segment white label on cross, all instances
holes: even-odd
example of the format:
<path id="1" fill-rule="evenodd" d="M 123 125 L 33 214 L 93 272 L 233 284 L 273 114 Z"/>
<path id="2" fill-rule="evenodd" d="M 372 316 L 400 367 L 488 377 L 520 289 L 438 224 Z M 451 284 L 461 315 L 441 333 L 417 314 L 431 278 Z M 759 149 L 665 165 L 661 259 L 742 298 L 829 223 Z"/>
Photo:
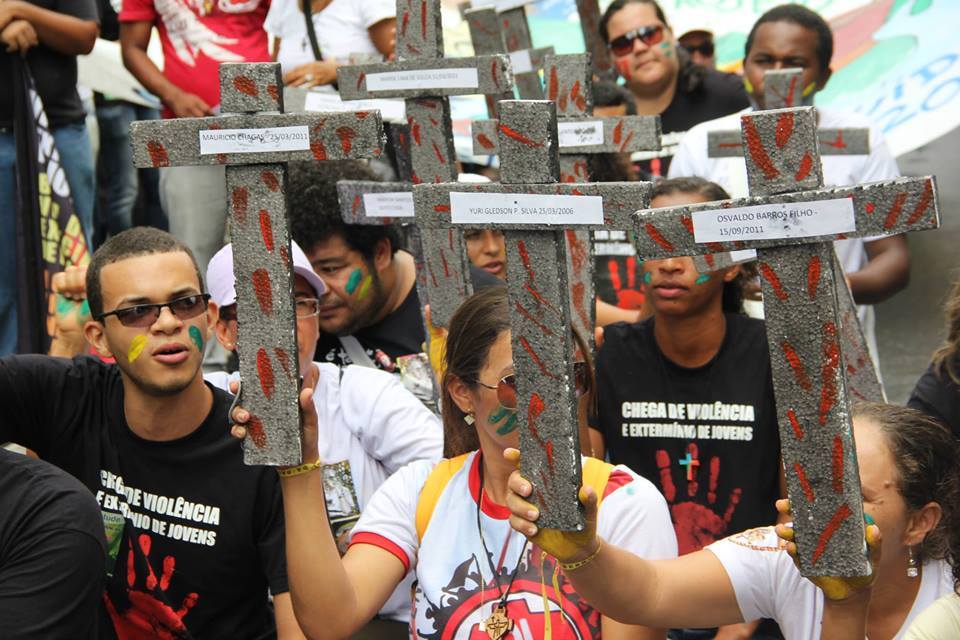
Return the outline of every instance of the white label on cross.
<path id="1" fill-rule="evenodd" d="M 386 91 L 416 89 L 442 89 L 479 88 L 478 72 L 476 68 L 446 68 L 442 69 L 428 69 L 385 72 L 366 74 L 366 87 L 368 91 Z"/>
<path id="2" fill-rule="evenodd" d="M 450 192 L 451 220 L 454 224 L 532 224 L 575 225 L 580 224 L 603 225 L 602 196 L 580 196 L 468 192 Z"/>
<path id="3" fill-rule="evenodd" d="M 199 130 L 200 155 L 239 153 L 264 153 L 306 150 L 310 150 L 310 138 L 308 125 L 298 126 L 251 129 L 221 129 Z"/>
<path id="4" fill-rule="evenodd" d="M 512 71 L 514 74 L 529 73 L 533 71 L 533 67 L 529 50 L 525 49 L 524 50 L 514 51 L 509 53 Z"/>
<path id="5" fill-rule="evenodd" d="M 306 95 L 304 110 L 315 112 L 341 112 L 379 110 L 384 121 L 406 123 L 405 110 L 405 104 L 403 100 L 397 99 L 379 99 L 343 101 L 336 93 L 310 91 Z"/>
<path id="6" fill-rule="evenodd" d="M 558 122 L 558 140 L 560 148 L 569 147 L 576 147 L 603 144 L 604 140 L 603 120 L 591 120 L 589 121 L 563 122 Z"/>
<path id="7" fill-rule="evenodd" d="M 366 217 L 414 217 L 413 192 L 388 192 L 386 193 L 363 193 L 364 208 Z"/>
<path id="8" fill-rule="evenodd" d="M 739 264 L 751 261 L 757 258 L 756 250 L 750 249 L 745 250 L 737 250 L 729 252 L 730 260 L 734 263 Z"/>
<path id="9" fill-rule="evenodd" d="M 694 238 L 697 243 L 798 238 L 831 235 L 856 231 L 853 201 L 849 198 L 828 200 L 787 203 L 775 203 L 734 208 L 693 212 Z"/>

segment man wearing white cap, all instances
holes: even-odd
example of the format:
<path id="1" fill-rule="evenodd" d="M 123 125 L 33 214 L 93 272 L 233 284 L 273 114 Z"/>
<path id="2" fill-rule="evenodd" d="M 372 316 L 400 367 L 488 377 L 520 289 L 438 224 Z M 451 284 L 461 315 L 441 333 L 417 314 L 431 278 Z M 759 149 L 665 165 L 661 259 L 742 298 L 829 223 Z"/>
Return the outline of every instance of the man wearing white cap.
<path id="1" fill-rule="evenodd" d="M 293 241 L 291 248 L 295 275 L 294 292 L 297 314 L 297 333 L 300 374 L 313 367 L 317 376 L 314 399 L 320 423 L 319 452 L 322 461 L 327 512 L 341 551 L 345 553 L 352 528 L 373 493 L 395 471 L 415 459 L 439 460 L 442 456 L 443 435 L 440 420 L 405 388 L 397 377 L 377 369 L 353 365 L 340 368 L 333 364 L 312 362 L 319 335 L 318 312 L 320 299 L 326 291 L 325 283 L 315 273 L 301 248 Z M 233 352 L 237 338 L 236 299 L 232 259 L 232 245 L 228 244 L 213 257 L 208 266 L 206 279 L 212 302 L 219 308 L 219 318 L 215 326 L 218 342 Z M 410 584 L 405 580 L 380 612 L 381 620 L 410 623 Z M 204 375 L 207 381 L 222 388 L 240 377 L 238 373 L 217 372 Z"/>

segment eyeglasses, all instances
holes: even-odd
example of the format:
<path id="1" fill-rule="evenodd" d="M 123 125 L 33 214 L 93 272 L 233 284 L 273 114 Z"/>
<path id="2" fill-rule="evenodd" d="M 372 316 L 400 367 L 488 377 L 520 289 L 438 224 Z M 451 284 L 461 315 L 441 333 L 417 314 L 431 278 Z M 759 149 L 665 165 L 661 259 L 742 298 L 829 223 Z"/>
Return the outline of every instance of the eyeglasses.
<path id="1" fill-rule="evenodd" d="M 500 379 L 495 386 L 489 385 L 479 380 L 475 380 L 475 383 L 488 389 L 496 391 L 498 400 L 504 408 L 515 410 L 517 407 L 517 397 L 516 378 L 515 374 L 510 374 Z M 586 362 L 574 362 L 574 378 L 577 395 L 584 395 L 588 390 L 588 374 Z"/>
<path id="2" fill-rule="evenodd" d="M 313 317 L 319 315 L 320 301 L 315 298 L 299 298 L 295 300 L 296 318 L 303 319 Z M 236 303 L 219 308 L 219 319 L 226 321 L 237 320 L 237 310 Z"/>
<path id="3" fill-rule="evenodd" d="M 105 318 L 112 315 L 117 317 L 121 324 L 128 327 L 150 327 L 157 321 L 163 308 L 167 307 L 179 320 L 185 320 L 193 318 L 204 312 L 207 308 L 207 303 L 211 296 L 206 293 L 183 296 L 164 303 L 137 304 L 133 306 L 115 310 L 101 314 L 97 319 L 102 322 Z"/>
<path id="4" fill-rule="evenodd" d="M 624 56 L 631 52 L 634 46 L 634 41 L 639 38 L 645 45 L 650 46 L 656 45 L 662 41 L 664 36 L 664 27 L 661 25 L 648 26 L 640 27 L 615 38 L 609 42 L 608 46 L 615 56 Z"/>
<path id="5" fill-rule="evenodd" d="M 696 45 L 684 44 L 680 44 L 689 54 L 699 53 L 704 56 L 709 57 L 713 55 L 715 50 L 714 42 L 707 41 Z"/>

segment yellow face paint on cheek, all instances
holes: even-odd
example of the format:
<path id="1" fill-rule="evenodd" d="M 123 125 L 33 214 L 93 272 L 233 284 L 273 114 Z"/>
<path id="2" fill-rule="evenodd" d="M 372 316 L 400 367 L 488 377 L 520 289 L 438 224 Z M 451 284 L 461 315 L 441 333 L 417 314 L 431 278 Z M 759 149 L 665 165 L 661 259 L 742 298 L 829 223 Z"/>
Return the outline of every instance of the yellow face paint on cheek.
<path id="1" fill-rule="evenodd" d="M 372 278 L 369 273 L 363 280 L 360 286 L 358 294 L 358 300 L 364 299 L 369 292 L 370 287 L 372 283 Z"/>
<path id="2" fill-rule="evenodd" d="M 142 335 L 137 335 L 132 341 L 127 353 L 128 362 L 132 363 L 137 360 L 145 348 L 147 340 L 146 336 Z"/>
<path id="3" fill-rule="evenodd" d="M 754 90 L 754 87 L 748 78 L 745 75 L 743 78 L 743 84 L 745 89 L 748 94 L 753 94 Z"/>

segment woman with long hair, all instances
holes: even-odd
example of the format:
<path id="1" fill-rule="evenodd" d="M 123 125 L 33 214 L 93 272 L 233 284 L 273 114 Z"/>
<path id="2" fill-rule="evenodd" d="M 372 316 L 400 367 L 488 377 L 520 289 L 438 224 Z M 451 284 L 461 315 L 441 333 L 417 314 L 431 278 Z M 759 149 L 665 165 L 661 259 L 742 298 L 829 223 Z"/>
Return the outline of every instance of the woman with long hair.
<path id="1" fill-rule="evenodd" d="M 960 279 L 953 286 L 944 307 L 946 324 L 946 336 L 943 342 L 934 352 L 929 367 L 918 381 L 910 396 L 907 404 L 941 421 L 949 427 L 957 438 L 960 438 Z"/>
<path id="2" fill-rule="evenodd" d="M 321 478 L 313 470 L 317 454 L 316 416 L 306 388 L 300 396 L 304 419 L 304 466 L 280 471 L 284 498 L 288 571 L 294 610 L 303 631 L 311 638 L 346 638 L 370 619 L 407 572 L 415 573 L 411 634 L 415 638 L 472 638 L 482 633 L 494 639 L 587 638 L 664 638 L 663 630 L 620 624 L 603 616 L 571 587 L 559 563 L 537 544 L 510 530 L 506 506 L 507 480 L 514 467 L 504 459 L 503 451 L 518 444 L 517 392 L 511 351 L 508 297 L 503 287 L 491 287 L 469 298 L 451 318 L 445 351 L 446 368 L 441 386 L 446 459 L 435 465 L 417 462 L 404 467 L 385 482 L 368 503 L 354 529 L 351 545 L 341 560 L 328 528 Z M 626 468 L 583 457 L 584 478 L 600 498 L 598 529 L 603 536 L 626 550 L 652 559 L 676 556 L 676 543 L 665 501 L 652 485 Z M 575 367 L 582 403 L 589 400 L 591 380 L 586 349 L 581 349 L 585 359 Z M 241 408 L 233 416 L 241 424 L 249 418 Z"/>
<path id="3" fill-rule="evenodd" d="M 598 534 L 571 536 L 563 533 L 548 537 L 563 543 L 545 551 L 556 554 L 561 563 L 576 568 L 565 573 L 574 588 L 606 615 L 623 623 L 681 627 L 705 627 L 772 617 L 790 640 L 865 637 L 875 640 L 898 638 L 922 609 L 953 588 L 951 570 L 946 558 L 953 513 L 960 498 L 957 444 L 947 428 L 914 409 L 881 404 L 864 404 L 855 409 L 853 421 L 859 469 L 873 563 L 872 579 L 802 578 L 793 561 L 792 529 L 784 525 L 748 530 L 676 559 L 655 561 L 624 552 Z M 536 526 L 536 508 L 525 501 L 530 485 L 517 471 L 511 476 L 509 502 L 512 526 L 535 542 L 542 539 Z M 596 493 L 586 486 L 580 493 L 590 521 L 595 509 Z M 518 452 L 508 452 L 508 459 L 516 459 Z"/>

